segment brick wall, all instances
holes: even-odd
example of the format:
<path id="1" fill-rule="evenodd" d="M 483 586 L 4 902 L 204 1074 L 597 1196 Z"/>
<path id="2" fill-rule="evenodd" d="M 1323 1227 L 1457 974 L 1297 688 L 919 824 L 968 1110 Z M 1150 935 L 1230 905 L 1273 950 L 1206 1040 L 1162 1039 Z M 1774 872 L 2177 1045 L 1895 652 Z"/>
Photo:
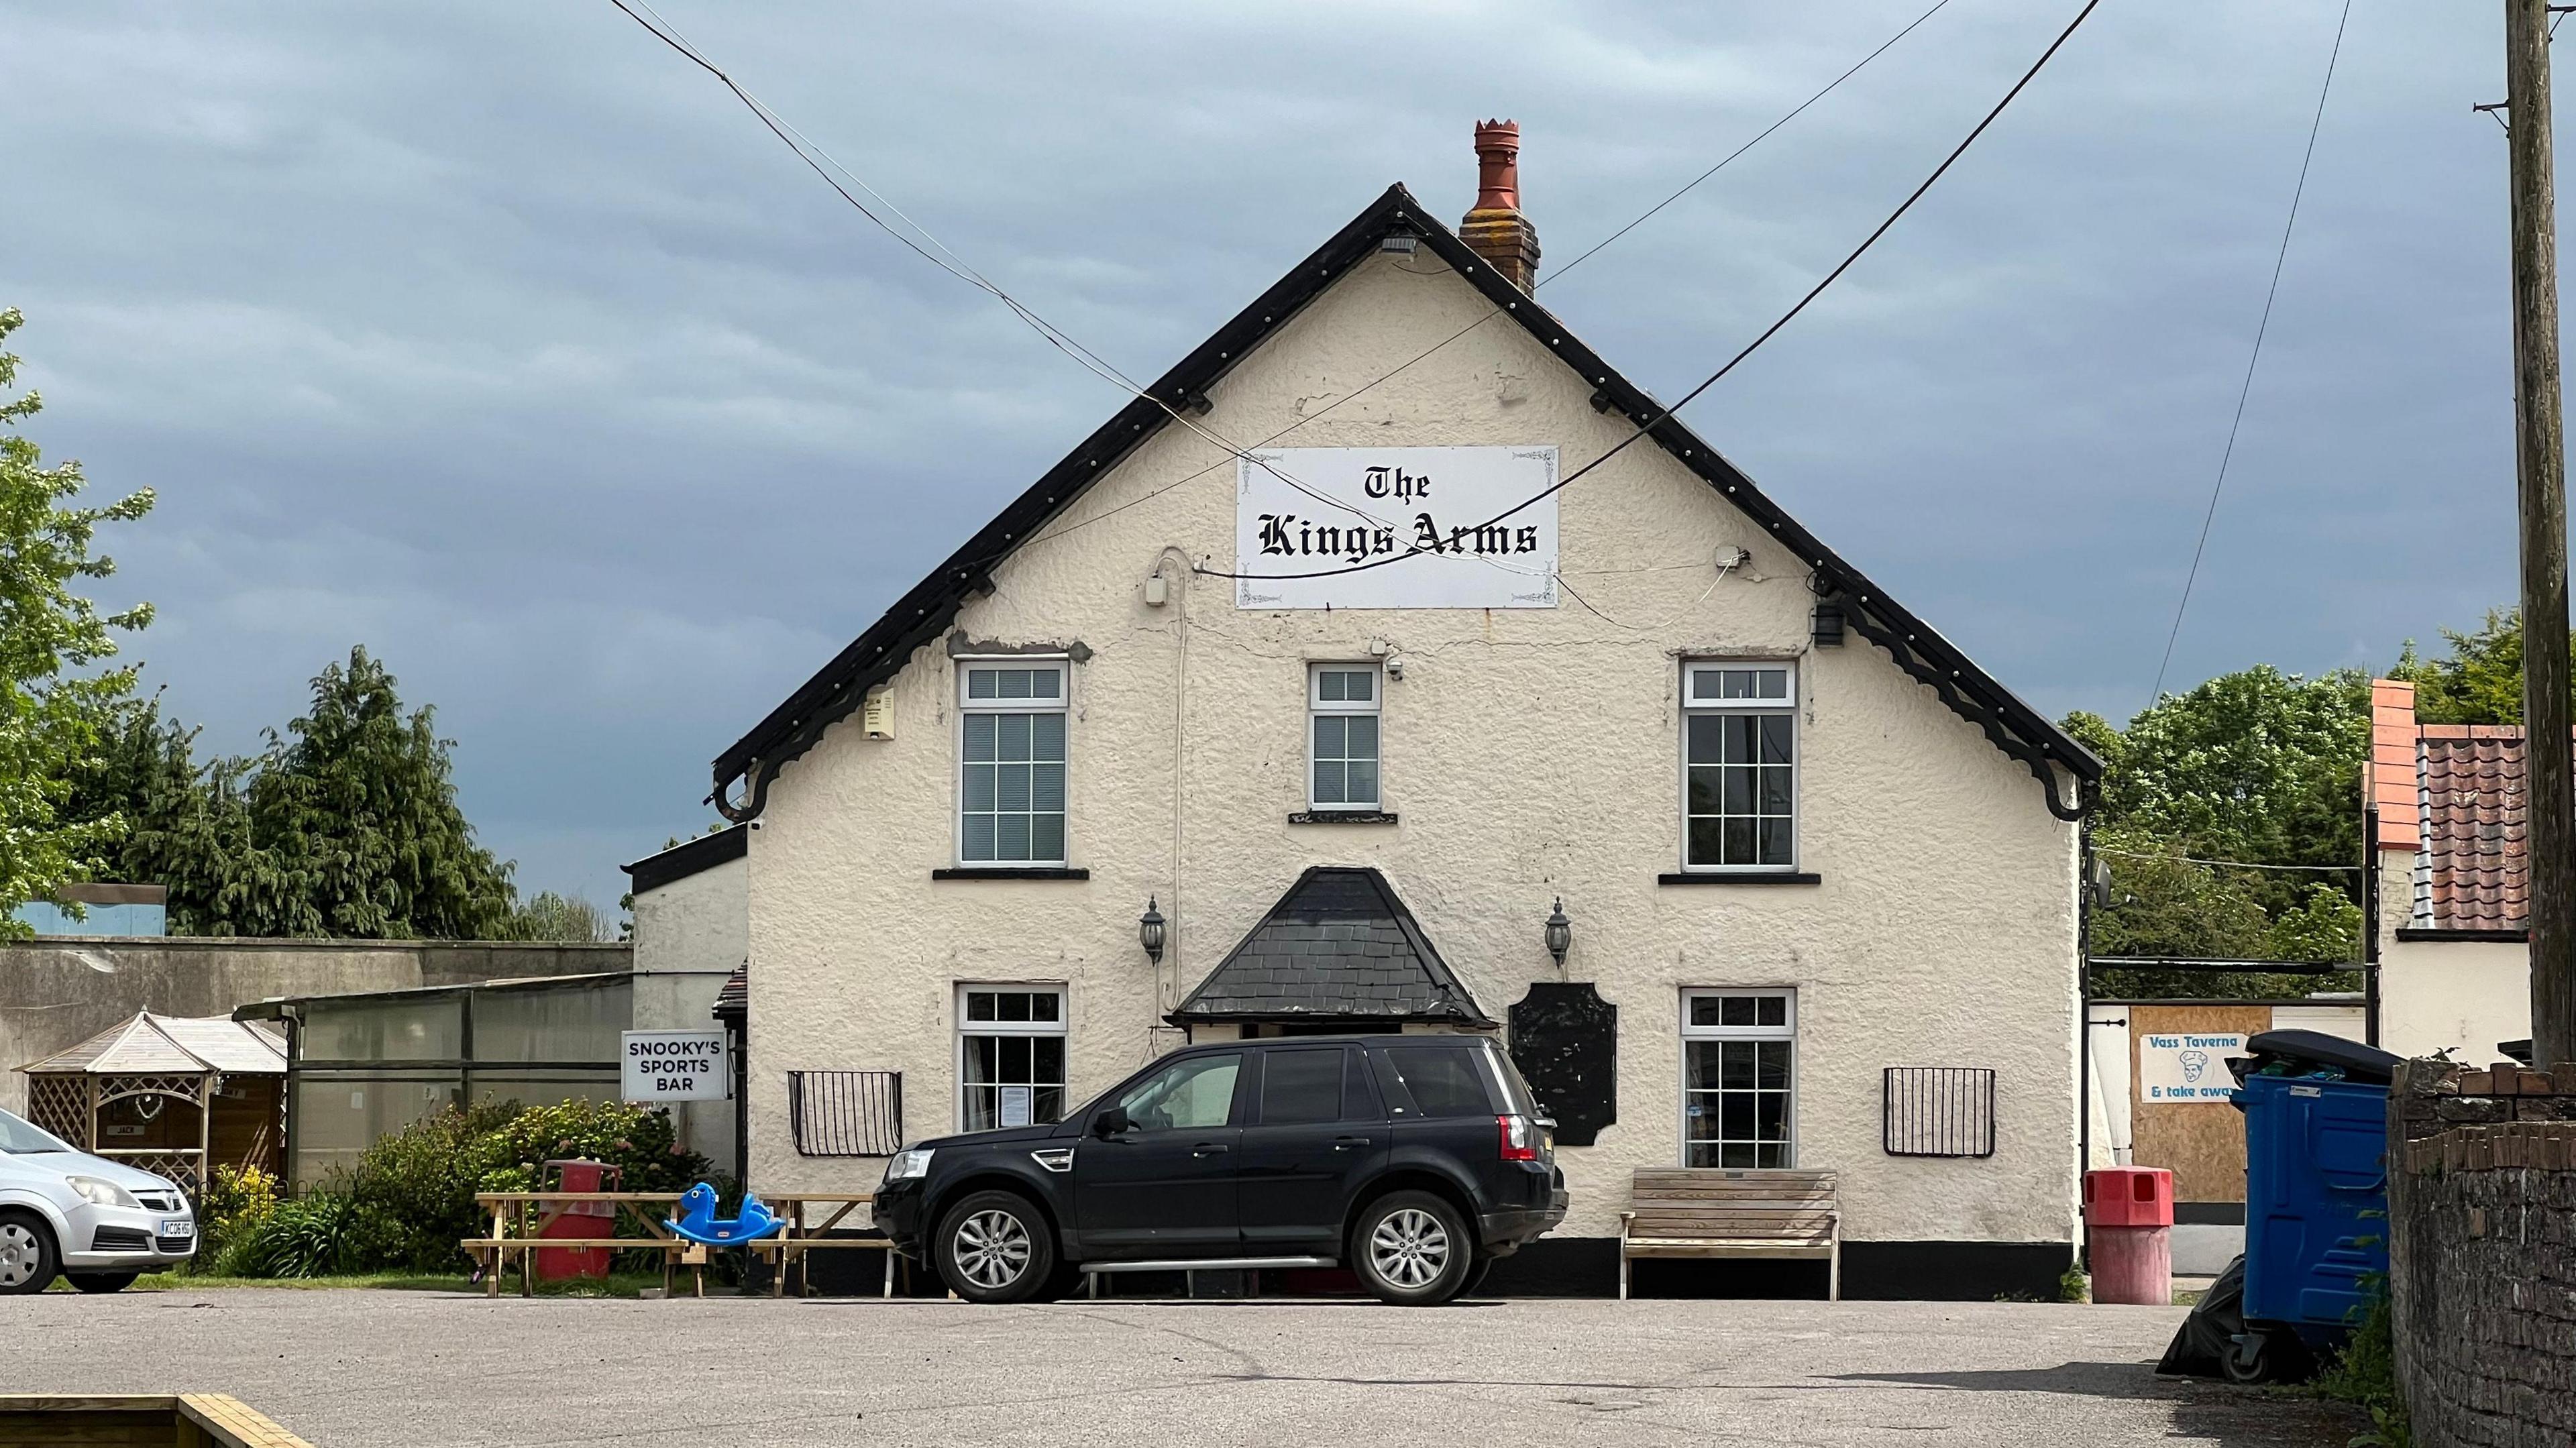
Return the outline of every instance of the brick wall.
<path id="1" fill-rule="evenodd" d="M 2483 1072 L 2421 1060 L 2400 1068 L 2390 1112 L 2391 1291 L 2398 1373 L 2418 1443 L 2428 1448 L 2561 1448 L 2576 1443 L 2576 1066 L 2545 1073 L 2502 1066 Z"/>

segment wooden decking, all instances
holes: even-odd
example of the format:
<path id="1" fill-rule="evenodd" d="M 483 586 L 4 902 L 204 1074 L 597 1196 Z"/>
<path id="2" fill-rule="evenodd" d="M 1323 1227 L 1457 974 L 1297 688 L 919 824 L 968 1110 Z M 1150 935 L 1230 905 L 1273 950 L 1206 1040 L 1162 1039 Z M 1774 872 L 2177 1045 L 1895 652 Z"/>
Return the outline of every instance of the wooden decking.
<path id="1" fill-rule="evenodd" d="M 15 1448 L 49 1445 L 148 1445 L 152 1448 L 313 1448 L 309 1443 L 232 1397 L 212 1394 L 91 1396 L 31 1394 L 0 1396 L 0 1445 Z"/>

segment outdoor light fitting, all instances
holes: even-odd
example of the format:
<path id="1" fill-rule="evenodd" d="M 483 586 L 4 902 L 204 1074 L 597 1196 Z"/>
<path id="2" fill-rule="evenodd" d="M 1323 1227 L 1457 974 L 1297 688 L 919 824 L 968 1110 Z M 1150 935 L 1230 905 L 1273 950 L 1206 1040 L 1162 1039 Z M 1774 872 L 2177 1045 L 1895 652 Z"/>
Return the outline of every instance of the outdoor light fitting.
<path id="1" fill-rule="evenodd" d="M 1551 914 L 1544 925 L 1544 941 L 1557 966 L 1562 970 L 1571 944 L 1571 922 L 1564 912 L 1561 897 L 1555 901 Z"/>
<path id="2" fill-rule="evenodd" d="M 1149 896 L 1148 910 L 1139 919 L 1139 941 L 1152 963 L 1159 965 L 1164 953 L 1166 934 L 1166 921 L 1159 912 L 1155 897 Z"/>

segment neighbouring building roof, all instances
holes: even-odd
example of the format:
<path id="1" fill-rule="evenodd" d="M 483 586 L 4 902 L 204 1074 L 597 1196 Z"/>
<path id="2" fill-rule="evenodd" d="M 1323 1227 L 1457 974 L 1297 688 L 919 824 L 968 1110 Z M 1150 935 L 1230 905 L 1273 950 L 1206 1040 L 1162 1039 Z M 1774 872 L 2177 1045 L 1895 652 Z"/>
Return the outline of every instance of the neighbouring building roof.
<path id="1" fill-rule="evenodd" d="M 2524 803 L 2524 731 L 2518 726 L 2419 723 L 2412 684 L 2379 679 L 2373 683 L 2373 751 L 2370 789 L 2380 849 L 2415 852 L 2410 928 L 2507 934 L 2527 930 L 2527 856 Z"/>
<path id="2" fill-rule="evenodd" d="M 630 888 L 637 893 L 647 892 L 747 855 L 748 825 L 736 825 L 730 828 L 697 837 L 619 867 L 630 876 Z"/>
<path id="3" fill-rule="evenodd" d="M 283 1075 L 287 1070 L 286 1045 L 278 1035 L 264 1028 L 226 1018 L 171 1018 L 143 1011 L 134 1018 L 56 1055 L 20 1068 L 29 1074 L 136 1075 L 218 1073 Z"/>
<path id="4" fill-rule="evenodd" d="M 1310 867 L 1167 1019 L 1173 1022 L 1337 1020 L 1383 1024 L 1425 1020 L 1479 1026 L 1496 1025 L 1448 967 L 1384 876 L 1375 868 L 1320 866 Z"/>
<path id="5" fill-rule="evenodd" d="M 1205 391 L 1390 236 L 1414 237 L 1575 372 L 1598 408 L 1650 427 L 1648 438 L 1811 566 L 1818 606 L 1837 610 L 1842 620 L 2040 780 L 2048 807 L 2062 820 L 2082 817 L 2087 784 L 2100 779 L 2102 762 L 1793 519 L 1694 431 L 1631 382 L 1397 183 L 1078 445 L 713 762 L 716 804 L 729 818 L 746 822 L 762 813 L 771 779 L 954 622 L 966 599 L 987 588 L 992 567 L 1171 421 L 1172 409 L 1206 409 Z M 2054 774 L 2062 767 L 2079 782 L 2070 792 Z"/>

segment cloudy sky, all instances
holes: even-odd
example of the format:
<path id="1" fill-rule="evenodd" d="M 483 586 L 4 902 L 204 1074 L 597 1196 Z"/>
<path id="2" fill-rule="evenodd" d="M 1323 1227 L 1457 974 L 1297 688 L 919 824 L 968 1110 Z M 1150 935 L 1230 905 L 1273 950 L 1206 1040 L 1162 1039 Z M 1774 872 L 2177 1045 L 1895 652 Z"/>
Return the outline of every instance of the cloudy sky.
<path id="1" fill-rule="evenodd" d="M 158 511 L 112 538 L 116 594 L 161 607 L 137 650 L 174 710 L 235 751 L 296 712 L 308 677 L 355 642 L 377 651 L 455 740 L 467 810 L 526 885 L 616 898 L 616 866 L 706 822 L 707 761 L 1121 400 L 998 308 L 869 228 L 717 86 L 602 0 L 412 5 L 0 3 L 0 301 L 29 315 L 14 343 L 48 406 L 31 430 L 50 455 L 82 458 L 101 491 L 151 485 Z M 2128 715 L 2146 703 L 2235 402 L 2341 0 L 2107 3 L 2003 120 L 1864 263 L 1689 416 L 1786 505 L 2042 708 Z M 1133 375 L 1154 375 L 1395 179 L 1453 217 L 1473 198 L 1472 121 L 1505 114 L 1524 126 L 1524 197 L 1551 260 L 1569 259 L 1758 131 L 1922 12 L 1929 0 L 1672 4 L 807 4 L 667 0 L 663 14 L 782 114 L 1009 289 Z M 2231 477 L 2168 688 L 2261 660 L 2300 670 L 2375 664 L 2514 595 L 2503 136 L 2470 105 L 2502 97 L 2500 7 L 2358 0 Z M 1549 304 L 1645 386 L 1682 393 L 1830 268 L 1964 133 L 2075 10 L 2075 0 L 1958 0 L 1735 165 L 1544 293 Z"/>

